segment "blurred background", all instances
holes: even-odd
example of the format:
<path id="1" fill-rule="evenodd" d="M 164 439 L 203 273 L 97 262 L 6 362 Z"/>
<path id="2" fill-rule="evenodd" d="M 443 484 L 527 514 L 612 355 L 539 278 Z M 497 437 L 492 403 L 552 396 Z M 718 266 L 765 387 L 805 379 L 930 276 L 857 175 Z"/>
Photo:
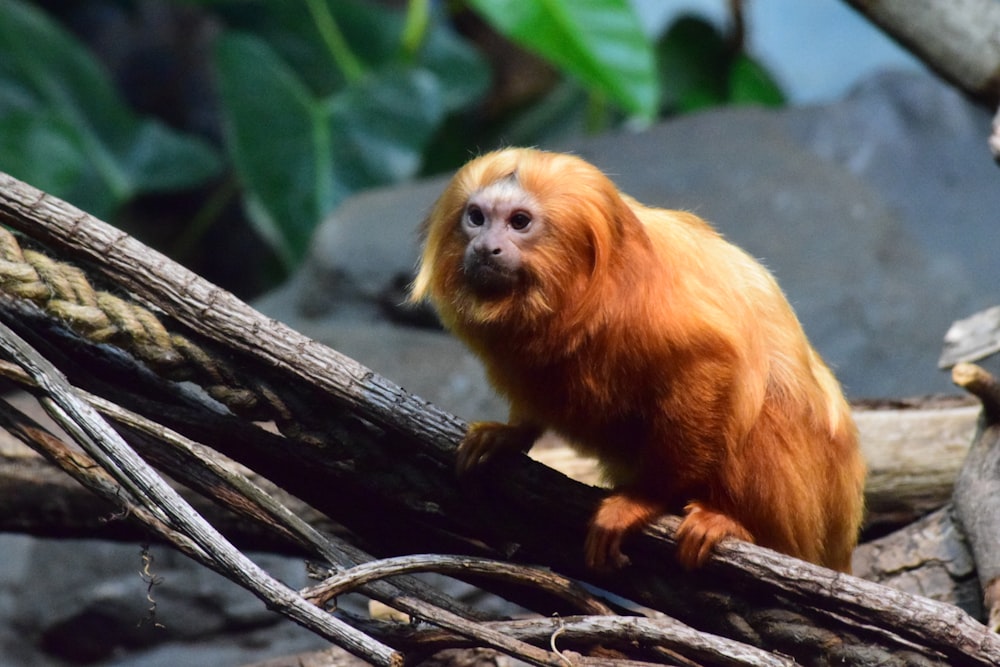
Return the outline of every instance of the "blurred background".
<path id="1" fill-rule="evenodd" d="M 86 2 L 6 0 L 0 4 L 0 168 L 113 223 L 245 299 L 278 284 L 299 265 L 317 224 L 350 194 L 369 188 L 455 169 L 472 154 L 502 144 L 545 144 L 623 127 L 639 128 L 664 118 L 721 105 L 807 105 L 833 101 L 868 73 L 889 67 L 922 67 L 843 2 L 688 0 L 614 0 L 577 6 L 569 22 L 516 15 L 496 0 L 381 2 L 370 0 L 251 2 L 243 0 L 98 0 Z"/>
<path id="2" fill-rule="evenodd" d="M 330 345 L 441 407 L 467 418 L 504 418 L 506 408 L 488 387 L 477 360 L 434 326 L 432 314 L 399 308 L 416 257 L 417 226 L 451 171 L 476 154 L 501 145 L 535 145 L 577 152 L 609 173 L 622 189 L 646 204 L 694 210 L 775 272 L 817 349 L 834 368 L 851 398 L 907 396 L 955 390 L 936 362 L 949 323 L 996 303 L 996 276 L 1000 273 L 999 174 L 986 145 L 992 111 L 944 83 L 842 0 L 87 0 L 0 0 L 0 169 L 70 202 L 129 233 L 314 339 Z M 81 539 L 48 539 L 0 532 L 0 664 L 123 667 L 249 665 L 273 656 L 326 647 L 326 643 L 270 612 L 250 594 L 168 549 Z M 292 586 L 306 583 L 301 560 L 257 553 L 256 561 Z M 138 573 L 151 553 L 156 584 Z M 13 444 L 0 432 L 0 449 Z"/>

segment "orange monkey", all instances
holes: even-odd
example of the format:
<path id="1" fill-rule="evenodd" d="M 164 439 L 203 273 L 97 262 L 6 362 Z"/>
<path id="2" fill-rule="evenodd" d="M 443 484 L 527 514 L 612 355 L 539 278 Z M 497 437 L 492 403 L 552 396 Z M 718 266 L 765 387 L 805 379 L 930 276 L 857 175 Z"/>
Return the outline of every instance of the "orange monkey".
<path id="1" fill-rule="evenodd" d="M 463 474 L 500 451 L 526 450 L 545 429 L 554 430 L 584 454 L 595 455 L 613 489 L 592 518 L 585 544 L 586 563 L 598 569 L 627 564 L 621 549 L 624 536 L 667 512 L 682 512 L 678 558 L 687 568 L 701 565 L 717 542 L 730 535 L 841 571 L 849 571 L 862 513 L 865 469 L 850 411 L 836 380 L 809 343 L 793 311 L 770 272 L 692 213 L 646 207 L 624 194 L 597 168 L 574 156 L 512 147 L 473 159 L 457 173 L 435 205 L 424 227 L 425 244 L 411 299 L 430 298 L 445 325 L 483 360 L 491 383 L 510 403 L 510 423 L 473 423 L 458 452 L 458 471 Z"/>

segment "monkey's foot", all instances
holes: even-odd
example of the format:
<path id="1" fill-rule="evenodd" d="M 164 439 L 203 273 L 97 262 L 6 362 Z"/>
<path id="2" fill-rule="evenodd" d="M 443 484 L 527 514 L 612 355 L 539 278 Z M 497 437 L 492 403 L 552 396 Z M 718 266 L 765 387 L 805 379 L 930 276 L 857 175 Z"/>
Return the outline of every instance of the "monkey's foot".
<path id="1" fill-rule="evenodd" d="M 500 454 L 528 451 L 541 432 L 537 427 L 525 425 L 509 425 L 496 422 L 475 422 L 470 424 L 468 432 L 459 446 L 457 454 L 456 469 L 459 475 L 464 475 Z"/>
<path id="2" fill-rule="evenodd" d="M 586 539 L 584 553 L 587 566 L 599 570 L 619 569 L 629 564 L 630 560 L 621 550 L 622 542 L 627 533 L 650 523 L 658 516 L 664 513 L 665 509 L 662 505 L 654 501 L 627 493 L 617 493 L 604 499 L 591 521 Z"/>
<path id="3" fill-rule="evenodd" d="M 692 501 L 685 508 L 685 516 L 677 532 L 678 549 L 677 556 L 681 565 L 688 569 L 694 569 L 703 565 L 715 545 L 724 538 L 732 537 L 753 543 L 753 537 L 745 527 L 734 519 L 717 511 L 706 507 L 697 501 Z"/>

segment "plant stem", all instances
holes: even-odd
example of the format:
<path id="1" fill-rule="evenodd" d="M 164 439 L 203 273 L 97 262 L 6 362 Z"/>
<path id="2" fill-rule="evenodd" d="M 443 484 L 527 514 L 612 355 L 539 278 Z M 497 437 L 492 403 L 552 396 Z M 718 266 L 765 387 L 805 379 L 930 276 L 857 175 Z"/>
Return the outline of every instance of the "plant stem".
<path id="1" fill-rule="evenodd" d="M 588 134 L 596 134 L 607 129 L 610 124 L 610 120 L 609 107 L 606 95 L 595 89 L 590 89 L 587 94 L 587 102 L 585 112 L 585 129 Z"/>
<path id="2" fill-rule="evenodd" d="M 417 53 L 425 38 L 429 22 L 430 8 L 430 0 L 409 0 L 405 22 L 401 40 L 402 48 L 407 57 L 412 58 Z"/>
<path id="3" fill-rule="evenodd" d="M 316 26 L 336 65 L 349 83 L 358 81 L 365 74 L 365 67 L 359 58 L 352 52 L 343 35 L 325 0 L 306 0 L 306 4 L 313 17 Z"/>

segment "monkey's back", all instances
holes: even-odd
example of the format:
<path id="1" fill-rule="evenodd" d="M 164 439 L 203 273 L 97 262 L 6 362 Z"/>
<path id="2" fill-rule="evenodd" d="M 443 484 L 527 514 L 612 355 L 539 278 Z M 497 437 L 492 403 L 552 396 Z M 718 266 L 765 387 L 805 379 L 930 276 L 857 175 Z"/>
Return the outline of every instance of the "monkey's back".
<path id="1" fill-rule="evenodd" d="M 701 320 L 737 350 L 736 397 L 731 409 L 736 423 L 725 455 L 719 460 L 713 485 L 708 491 L 715 502 L 746 525 L 759 544 L 840 570 L 848 570 L 862 515 L 865 468 L 850 410 L 838 382 L 809 342 L 791 306 L 769 271 L 743 250 L 727 242 L 706 223 L 690 214 L 639 208 L 639 215 L 655 243 L 672 245 L 671 256 L 685 255 L 688 261 L 673 269 L 678 275 L 666 280 L 671 289 L 682 291 L 688 317 Z"/>

